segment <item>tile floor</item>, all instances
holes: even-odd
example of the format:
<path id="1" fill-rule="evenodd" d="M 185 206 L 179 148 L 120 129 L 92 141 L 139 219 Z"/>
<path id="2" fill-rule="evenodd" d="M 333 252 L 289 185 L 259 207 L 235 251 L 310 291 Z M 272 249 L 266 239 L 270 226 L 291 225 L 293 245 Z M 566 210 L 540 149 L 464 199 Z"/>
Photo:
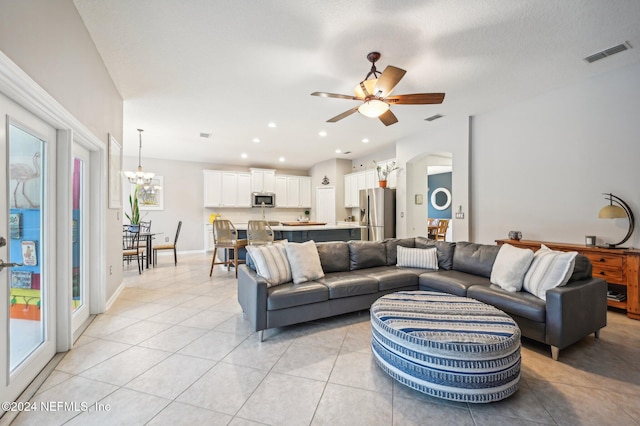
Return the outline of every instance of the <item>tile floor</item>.
<path id="1" fill-rule="evenodd" d="M 261 344 L 244 319 L 237 301 L 234 274 L 217 268 L 212 279 L 208 278 L 209 256 L 181 255 L 177 267 L 162 257 L 157 268 L 138 274 L 135 266 L 125 269 L 126 288 L 108 312 L 97 317 L 39 390 L 33 400 L 86 403 L 90 411 L 69 411 L 21 413 L 14 425 L 183 425 L 191 424 L 214 425 L 502 425 L 627 425 L 640 424 L 640 323 L 612 311 L 598 341 L 592 336 L 561 352 L 559 362 L 552 361 L 547 347 L 525 339 L 522 350 L 523 364 L 520 390 L 505 401 L 481 405 L 448 402 L 427 397 L 393 381 L 377 367 L 371 358 L 368 311 L 265 332 L 266 340 Z"/>

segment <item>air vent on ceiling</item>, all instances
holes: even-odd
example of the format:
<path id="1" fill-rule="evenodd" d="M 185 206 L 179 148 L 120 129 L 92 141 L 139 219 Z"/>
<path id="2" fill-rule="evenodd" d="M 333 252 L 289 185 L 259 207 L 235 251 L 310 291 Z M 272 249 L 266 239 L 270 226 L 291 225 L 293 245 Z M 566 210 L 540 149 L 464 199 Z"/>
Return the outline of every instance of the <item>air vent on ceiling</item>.
<path id="1" fill-rule="evenodd" d="M 353 153 L 350 151 L 345 151 L 344 153 L 345 155 Z"/>
<path id="2" fill-rule="evenodd" d="M 424 121 L 433 121 L 443 117 L 443 115 L 437 114 L 434 115 L 424 119 L 426 120 Z"/>
<path id="3" fill-rule="evenodd" d="M 212 134 L 210 133 L 200 133 L 200 137 L 203 138 L 211 138 L 212 136 Z"/>
<path id="4" fill-rule="evenodd" d="M 614 46 L 596 53 L 584 58 L 585 62 L 591 63 L 603 59 L 607 57 L 623 51 L 627 50 L 631 48 L 631 46 L 628 42 L 624 42 L 624 43 Z"/>

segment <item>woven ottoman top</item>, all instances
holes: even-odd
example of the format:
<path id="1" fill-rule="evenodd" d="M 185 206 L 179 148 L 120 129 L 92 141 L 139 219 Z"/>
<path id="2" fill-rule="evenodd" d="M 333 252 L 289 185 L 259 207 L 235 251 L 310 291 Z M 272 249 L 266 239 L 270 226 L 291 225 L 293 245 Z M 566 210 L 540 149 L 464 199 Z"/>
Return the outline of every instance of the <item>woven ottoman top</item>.
<path id="1" fill-rule="evenodd" d="M 483 403 L 500 400 L 514 393 L 517 389 L 520 376 L 520 330 L 514 320 L 497 308 L 472 299 L 438 292 L 418 291 L 407 291 L 384 295 L 371 306 L 372 348 L 376 361 L 381 368 L 401 383 L 427 394 L 441 398 L 464 402 Z"/>

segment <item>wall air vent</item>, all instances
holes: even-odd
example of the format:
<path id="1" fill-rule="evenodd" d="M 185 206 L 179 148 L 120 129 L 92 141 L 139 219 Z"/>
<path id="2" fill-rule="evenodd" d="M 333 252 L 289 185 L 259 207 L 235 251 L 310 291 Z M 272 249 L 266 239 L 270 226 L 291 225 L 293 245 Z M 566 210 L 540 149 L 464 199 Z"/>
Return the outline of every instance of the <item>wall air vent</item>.
<path id="1" fill-rule="evenodd" d="M 210 133 L 200 133 L 200 137 L 203 138 L 211 138 L 212 136 L 212 134 Z"/>
<path id="2" fill-rule="evenodd" d="M 424 119 L 426 120 L 424 121 L 433 121 L 443 117 L 443 115 L 437 114 Z"/>
<path id="3" fill-rule="evenodd" d="M 632 47 L 628 42 L 624 42 L 624 43 L 614 46 L 596 53 L 584 58 L 585 62 L 592 63 L 594 62 L 615 54 L 629 49 Z"/>

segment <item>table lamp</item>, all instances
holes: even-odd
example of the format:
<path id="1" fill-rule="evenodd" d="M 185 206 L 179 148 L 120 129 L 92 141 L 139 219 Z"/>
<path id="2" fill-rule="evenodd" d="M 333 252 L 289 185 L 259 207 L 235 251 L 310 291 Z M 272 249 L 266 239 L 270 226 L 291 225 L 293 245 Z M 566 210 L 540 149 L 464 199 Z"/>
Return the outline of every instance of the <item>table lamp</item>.
<path id="1" fill-rule="evenodd" d="M 624 243 L 629 239 L 633 232 L 635 223 L 634 216 L 629 206 L 620 198 L 610 193 L 604 194 L 609 201 L 609 204 L 603 207 L 599 212 L 598 217 L 611 219 L 618 218 L 628 218 L 629 222 L 629 228 L 627 233 L 623 240 L 615 244 L 607 244 L 606 248 L 616 248 Z"/>

